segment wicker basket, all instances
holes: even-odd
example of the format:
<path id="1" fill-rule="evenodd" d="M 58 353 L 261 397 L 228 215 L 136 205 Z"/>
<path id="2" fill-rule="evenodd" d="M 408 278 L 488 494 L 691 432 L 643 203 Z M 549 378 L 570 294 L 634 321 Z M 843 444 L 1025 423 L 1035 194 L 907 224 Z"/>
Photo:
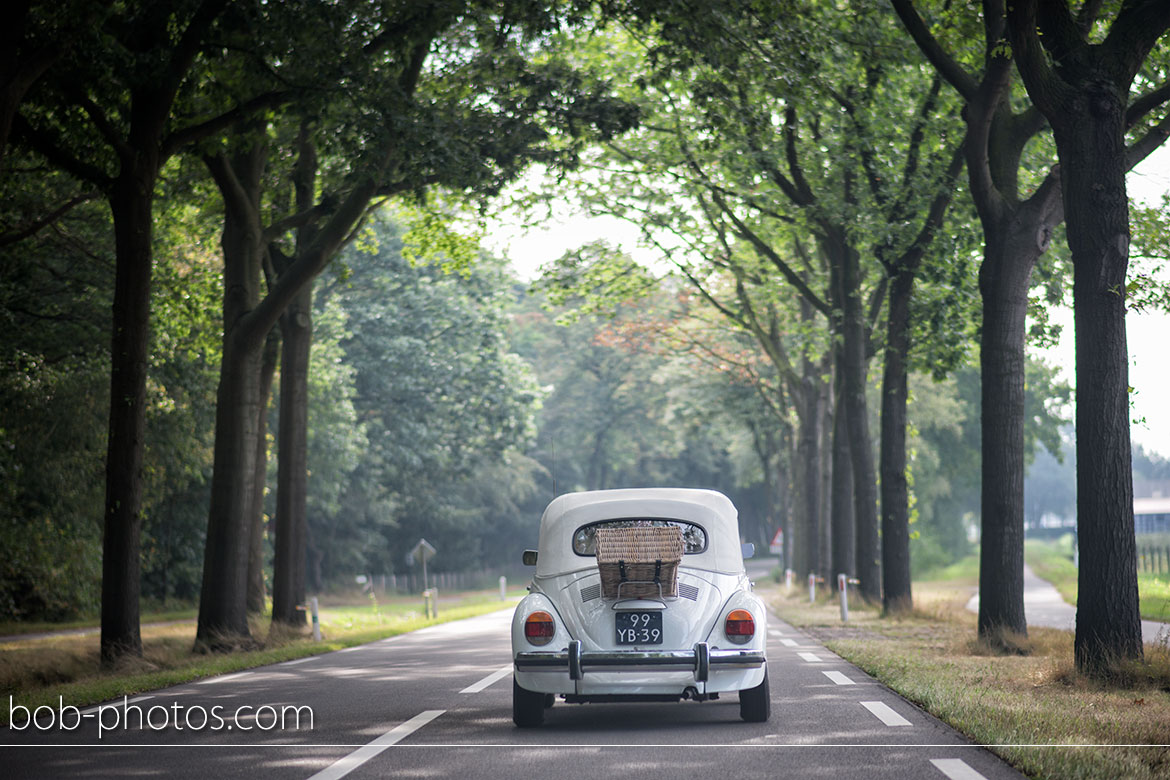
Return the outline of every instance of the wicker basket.
<path id="1" fill-rule="evenodd" d="M 607 599 L 673 597 L 677 595 L 677 570 L 683 554 L 682 530 L 677 527 L 636 526 L 632 527 L 599 527 L 596 534 L 596 552 L 603 597 Z"/>

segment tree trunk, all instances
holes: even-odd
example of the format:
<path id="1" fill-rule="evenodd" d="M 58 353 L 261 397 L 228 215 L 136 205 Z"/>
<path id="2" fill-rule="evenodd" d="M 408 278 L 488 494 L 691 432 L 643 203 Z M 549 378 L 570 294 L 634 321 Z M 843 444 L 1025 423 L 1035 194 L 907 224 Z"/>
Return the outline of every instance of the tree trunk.
<path id="1" fill-rule="evenodd" d="M 273 621 L 293 625 L 305 625 L 305 611 L 296 609 L 305 601 L 306 538 L 306 508 L 308 473 L 307 446 L 308 371 L 312 332 L 312 286 L 310 282 L 296 297 L 281 317 L 280 324 L 283 340 L 281 363 L 278 490 L 275 524 L 275 553 L 273 583 Z"/>
<path id="2" fill-rule="evenodd" d="M 196 649 L 227 650 L 251 639 L 247 621 L 248 565 L 254 503 L 258 427 L 261 413 L 260 383 L 263 340 L 267 331 L 254 327 L 248 317 L 259 301 L 260 273 L 263 254 L 262 235 L 257 216 L 259 184 L 263 169 L 264 151 L 260 143 L 230 166 L 224 158 L 207 159 L 226 204 L 222 244 L 224 259 L 224 335 L 217 403 L 211 498 L 196 642 Z"/>
<path id="3" fill-rule="evenodd" d="M 986 243 L 980 273 L 980 290 L 983 303 L 981 347 L 981 517 L 979 637 L 1001 643 L 1006 632 L 1027 636 L 1023 595 L 1024 533 L 1023 523 L 1025 462 L 1024 439 L 1025 411 L 1025 321 L 1031 275 L 1040 254 L 1046 250 L 1053 224 L 1051 204 L 1032 200 L 1012 212 L 1005 212 L 995 220 L 984 219 Z M 1047 197 L 1055 201 L 1059 191 Z"/>
<path id="4" fill-rule="evenodd" d="M 813 378 L 806 374 L 800 396 L 802 410 L 799 419 L 799 437 L 797 451 L 800 499 L 797 504 L 798 517 L 794 524 L 797 528 L 796 551 L 798 567 L 793 568 L 802 579 L 811 573 L 819 573 L 819 558 L 818 521 L 820 513 L 820 452 L 818 447 L 820 422 L 818 397 Z"/>
<path id="5" fill-rule="evenodd" d="M 838 370 L 835 378 L 836 392 L 832 447 L 833 465 L 831 496 L 832 510 L 832 575 L 843 573 L 850 577 L 856 576 L 855 550 L 855 534 L 851 453 L 848 439 L 843 387 L 843 373 L 840 369 L 841 349 L 835 348 Z"/>
<path id="6" fill-rule="evenodd" d="M 152 263 L 153 190 L 157 164 L 150 158 L 133 167 L 126 164 L 109 197 L 114 221 L 117 256 L 111 346 L 110 408 L 103 545 L 100 653 L 103 665 L 110 665 L 122 655 L 142 655 L 139 606 L 140 584 L 140 544 L 146 387 L 149 358 L 149 328 Z"/>
<path id="7" fill-rule="evenodd" d="M 249 638 L 246 595 L 251 526 L 248 513 L 253 504 L 257 428 L 260 403 L 259 378 L 260 372 L 259 347 L 242 339 L 229 337 L 226 341 L 222 362 L 216 413 L 216 432 L 210 509 L 196 643 L 198 648 L 217 650 L 230 649 Z"/>
<path id="8" fill-rule="evenodd" d="M 1078 668 L 1093 675 L 1108 671 L 1118 660 L 1142 658 L 1143 653 L 1137 585 L 1129 416 L 1128 357 L 1125 324 L 1126 275 L 1129 245 L 1129 217 L 1124 175 L 1126 155 L 1124 145 L 1125 96 L 1103 79 L 1089 81 L 1081 98 L 1068 108 L 1068 115 L 1053 123 L 1061 164 L 1069 243 L 1074 265 L 1074 314 L 1076 345 L 1077 502 L 1079 563 L 1075 656 Z"/>
<path id="9" fill-rule="evenodd" d="M 260 614 L 265 611 L 267 593 L 264 574 L 264 511 L 268 453 L 267 430 L 268 409 L 272 386 L 280 352 L 280 339 L 278 330 L 272 328 L 266 339 L 261 362 L 259 412 L 257 424 L 255 473 L 255 484 L 252 499 L 248 571 L 247 608 L 250 613 Z"/>
<path id="10" fill-rule="evenodd" d="M 856 251 L 842 243 L 836 252 L 841 269 L 841 285 L 844 385 L 846 418 L 854 481 L 854 511 L 856 530 L 856 562 L 861 595 L 874 603 L 881 599 L 881 559 L 877 511 L 877 489 L 866 396 L 867 362 L 864 312 L 861 298 L 859 258 Z"/>
<path id="11" fill-rule="evenodd" d="M 818 449 L 820 456 L 819 467 L 820 471 L 818 531 L 819 547 L 818 553 L 819 571 L 832 591 L 836 591 L 836 581 L 832 567 L 832 547 L 833 539 L 831 495 L 833 475 L 833 455 L 831 444 L 835 413 L 833 401 L 833 382 L 818 379 L 818 409 L 820 417 L 820 424 L 818 428 Z M 831 352 L 824 356 L 820 366 L 820 375 L 832 375 L 832 357 Z"/>
<path id="12" fill-rule="evenodd" d="M 1058 24 L 1060 9 L 1022 0 L 1008 6 L 1009 27 L 1019 70 L 1030 96 L 1052 125 L 1060 162 L 1063 198 L 1074 271 L 1074 315 L 1076 346 L 1077 501 L 1079 561 L 1077 622 L 1074 646 L 1077 669 L 1094 677 L 1108 676 L 1118 661 L 1143 657 L 1137 585 L 1129 416 L 1128 359 L 1125 326 L 1126 277 L 1129 247 L 1129 219 L 1125 177 L 1127 161 L 1125 134 L 1130 87 L 1147 56 L 1170 25 L 1170 8 L 1164 3 L 1122 3 L 1103 43 L 1087 47 L 1078 26 Z"/>
<path id="13" fill-rule="evenodd" d="M 912 608 L 912 596 L 909 545 L 909 492 L 907 476 L 906 432 L 908 390 L 909 306 L 913 290 L 914 272 L 900 271 L 893 275 L 888 296 L 887 338 L 882 386 L 880 447 L 881 495 L 882 604 L 885 613 L 907 612 Z"/>
<path id="14" fill-rule="evenodd" d="M 799 502 L 795 499 L 797 473 L 799 468 L 793 432 L 790 425 L 781 426 L 782 437 L 780 449 L 781 455 L 779 461 L 776 482 L 780 486 L 782 503 L 780 519 L 784 534 L 783 545 L 784 567 L 795 571 L 796 545 L 795 514 Z"/>

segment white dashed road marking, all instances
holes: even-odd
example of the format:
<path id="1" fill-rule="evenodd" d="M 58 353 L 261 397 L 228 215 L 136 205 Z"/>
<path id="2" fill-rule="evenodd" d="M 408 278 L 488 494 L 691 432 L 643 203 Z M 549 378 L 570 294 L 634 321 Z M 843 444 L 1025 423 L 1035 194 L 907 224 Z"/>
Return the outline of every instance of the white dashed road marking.
<path id="1" fill-rule="evenodd" d="M 822 662 L 823 659 L 820 658 L 813 653 L 807 652 L 801 652 L 796 654 L 801 658 L 807 662 L 811 663 L 815 663 Z"/>
<path id="2" fill-rule="evenodd" d="M 238 672 L 240 673 L 231 674 L 223 676 L 213 677 L 199 681 L 199 684 L 213 684 L 236 680 L 243 678 L 251 674 L 251 672 Z"/>
<path id="3" fill-rule="evenodd" d="M 293 660 L 279 664 L 282 666 L 288 666 L 295 665 L 315 660 L 320 656 L 309 656 L 302 658 Z"/>
<path id="4" fill-rule="evenodd" d="M 881 702 L 873 701 L 868 702 L 861 702 L 861 705 L 867 709 L 887 726 L 911 726 L 910 722 L 900 715 L 887 705 Z"/>
<path id="5" fill-rule="evenodd" d="M 781 639 L 780 641 L 784 646 L 789 647 L 795 647 L 799 644 L 795 640 L 789 639 Z"/>
<path id="6" fill-rule="evenodd" d="M 825 671 L 822 673 L 837 685 L 853 685 L 857 683 L 847 677 L 843 673 L 836 671 Z"/>
<path id="7" fill-rule="evenodd" d="M 462 693 L 477 693 L 482 691 L 499 680 L 511 674 L 513 669 L 512 665 L 508 665 L 492 673 L 486 677 L 472 685 L 459 692 Z"/>
<path id="8" fill-rule="evenodd" d="M 107 708 L 119 706 L 123 702 L 114 702 L 114 703 L 95 706 L 81 711 L 81 715 L 88 715 L 97 712 L 103 708 Z M 152 695 L 144 695 L 125 700 L 125 704 L 134 704 L 154 698 Z"/>
<path id="9" fill-rule="evenodd" d="M 970 767 L 962 759 L 932 759 L 930 762 L 951 780 L 987 780 L 984 776 Z"/>
<path id="10" fill-rule="evenodd" d="M 376 739 L 339 760 L 313 776 L 308 780 L 338 780 L 356 769 L 388 748 L 396 744 L 444 713 L 446 710 L 428 710 L 397 726 Z"/>

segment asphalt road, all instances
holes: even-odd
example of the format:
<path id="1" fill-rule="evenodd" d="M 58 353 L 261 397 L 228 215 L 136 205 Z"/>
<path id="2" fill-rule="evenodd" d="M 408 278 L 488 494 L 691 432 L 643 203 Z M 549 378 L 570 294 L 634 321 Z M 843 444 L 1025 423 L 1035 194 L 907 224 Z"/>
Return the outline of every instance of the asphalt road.
<path id="1" fill-rule="evenodd" d="M 173 687 L 130 699 L 126 707 L 84 711 L 76 729 L 49 728 L 47 711 L 37 720 L 41 727 L 4 728 L 0 736 L 0 776 L 7 778 L 171 777 L 222 780 L 229 778 L 518 778 L 750 778 L 762 777 L 990 780 L 1022 777 L 1007 765 L 778 619 L 770 620 L 769 654 L 772 706 L 770 723 L 742 723 L 735 694 L 705 703 L 567 705 L 558 701 L 539 729 L 519 730 L 511 722 L 509 610 L 333 653 Z M 312 708 L 312 729 L 304 708 L 298 730 L 289 711 L 281 728 L 281 707 Z M 67 727 L 79 720 L 67 711 Z M 140 718 L 154 725 L 138 728 Z"/>

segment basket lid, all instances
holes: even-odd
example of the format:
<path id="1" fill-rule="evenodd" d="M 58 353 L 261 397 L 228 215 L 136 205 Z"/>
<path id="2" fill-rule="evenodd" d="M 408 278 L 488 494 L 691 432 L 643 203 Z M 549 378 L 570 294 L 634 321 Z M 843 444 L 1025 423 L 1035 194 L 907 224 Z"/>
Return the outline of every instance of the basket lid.
<path id="1" fill-rule="evenodd" d="M 677 562 L 681 561 L 684 549 L 681 528 L 677 526 L 648 526 L 626 527 L 598 527 L 596 539 L 596 556 L 598 563 L 611 563 L 622 561 L 628 563 Z"/>

